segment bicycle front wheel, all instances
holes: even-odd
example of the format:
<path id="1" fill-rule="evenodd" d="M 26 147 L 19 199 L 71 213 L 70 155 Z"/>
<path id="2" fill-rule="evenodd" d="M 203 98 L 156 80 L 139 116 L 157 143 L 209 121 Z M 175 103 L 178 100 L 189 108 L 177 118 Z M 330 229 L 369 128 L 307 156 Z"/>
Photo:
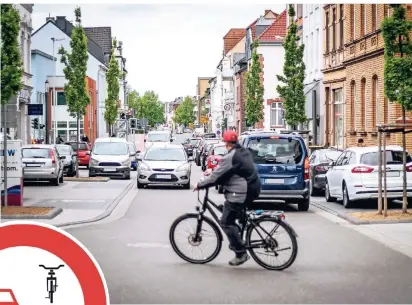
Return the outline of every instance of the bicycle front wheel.
<path id="1" fill-rule="evenodd" d="M 221 250 L 223 239 L 218 227 L 212 220 L 205 216 L 203 216 L 199 219 L 199 214 L 185 214 L 175 220 L 170 229 L 169 237 L 171 245 L 176 254 L 184 260 L 194 264 L 204 264 L 212 261 L 217 257 Z M 185 253 L 184 249 L 187 250 L 193 254 Z M 196 235 L 197 229 L 199 233 L 197 237 Z"/>
<path id="2" fill-rule="evenodd" d="M 246 236 L 246 244 L 253 259 L 261 266 L 269 270 L 281 271 L 291 266 L 297 257 L 298 249 L 297 239 L 284 222 L 271 218 L 263 218 L 256 221 L 252 224 L 248 226 Z"/>

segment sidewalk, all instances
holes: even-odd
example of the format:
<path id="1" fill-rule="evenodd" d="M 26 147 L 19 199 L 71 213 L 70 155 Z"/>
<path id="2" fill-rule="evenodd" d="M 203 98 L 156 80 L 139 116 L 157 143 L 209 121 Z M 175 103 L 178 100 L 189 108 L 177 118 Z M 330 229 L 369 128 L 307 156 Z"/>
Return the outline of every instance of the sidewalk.
<path id="1" fill-rule="evenodd" d="M 45 219 L 34 220 L 57 226 L 63 226 L 95 221 L 111 213 L 117 204 L 135 184 L 133 179 L 129 180 L 111 180 L 107 182 L 64 182 L 64 184 L 58 187 L 52 186 L 32 185 L 24 187 L 24 206 L 49 207 L 63 208 L 63 212 L 58 215 L 54 218 L 49 220 Z M 9 219 L 2 219 L 1 222 L 14 221 Z"/>

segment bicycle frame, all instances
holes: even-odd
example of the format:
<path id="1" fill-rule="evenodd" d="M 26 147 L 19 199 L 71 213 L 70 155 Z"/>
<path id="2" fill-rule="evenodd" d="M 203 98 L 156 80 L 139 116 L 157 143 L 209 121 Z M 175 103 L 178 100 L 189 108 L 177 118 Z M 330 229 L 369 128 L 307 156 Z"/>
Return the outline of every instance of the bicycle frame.
<path id="1" fill-rule="evenodd" d="M 194 239 L 196 241 L 198 240 L 202 228 L 202 224 L 203 216 L 206 211 L 209 211 L 215 221 L 219 226 L 222 229 L 220 221 L 217 215 L 212 207 L 213 207 L 222 213 L 223 211 L 222 207 L 219 206 L 208 197 L 209 189 L 205 189 L 205 195 L 202 203 L 200 200 L 200 192 L 198 192 L 198 202 L 202 204 L 202 207 L 197 206 L 196 209 L 199 212 L 198 223 Z M 254 228 L 258 227 L 273 240 L 273 241 L 277 243 L 275 239 L 272 236 L 279 226 L 275 226 L 275 228 L 269 233 L 252 219 L 245 209 L 244 215 L 241 220 L 242 227 L 240 227 L 240 233 L 243 239 L 244 238 L 245 230 L 248 224 L 253 226 Z M 284 221 L 285 216 L 284 216 L 283 212 L 277 216 L 279 221 L 283 221 L 290 229 L 292 233 L 297 237 L 296 231 L 286 223 Z M 252 245 L 252 241 L 249 242 L 251 243 L 246 245 L 246 249 L 253 248 L 260 248 L 260 246 L 256 246 Z M 260 230 L 256 230 L 261 239 L 260 242 L 266 240 L 259 231 Z"/>

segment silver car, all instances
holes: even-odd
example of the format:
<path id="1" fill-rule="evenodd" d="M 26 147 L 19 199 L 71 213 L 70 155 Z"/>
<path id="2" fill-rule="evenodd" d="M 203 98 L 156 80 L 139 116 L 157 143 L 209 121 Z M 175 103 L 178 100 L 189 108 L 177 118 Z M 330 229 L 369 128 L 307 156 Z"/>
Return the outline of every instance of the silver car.
<path id="1" fill-rule="evenodd" d="M 58 186 L 59 184 L 64 182 L 63 171 L 63 164 L 60 156 L 55 146 L 56 145 L 35 144 L 30 145 L 26 145 L 22 147 L 23 181 L 48 181 L 54 185 Z"/>
<path id="2" fill-rule="evenodd" d="M 138 162 L 139 160 L 137 171 L 137 188 L 142 188 L 146 185 L 152 184 L 171 185 L 182 185 L 186 189 L 190 189 L 191 163 L 190 163 L 193 159 L 188 157 L 184 149 L 181 145 L 166 144 L 162 145 L 154 145 L 146 151 L 143 157 L 139 157 Z"/>

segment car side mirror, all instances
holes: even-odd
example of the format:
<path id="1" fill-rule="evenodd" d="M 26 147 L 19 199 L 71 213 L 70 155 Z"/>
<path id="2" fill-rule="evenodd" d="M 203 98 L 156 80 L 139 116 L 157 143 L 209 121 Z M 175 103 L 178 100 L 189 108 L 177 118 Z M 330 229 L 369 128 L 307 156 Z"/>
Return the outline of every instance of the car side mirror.
<path id="1" fill-rule="evenodd" d="M 141 151 L 139 150 L 137 150 L 136 153 L 137 154 L 141 153 Z"/>
<path id="2" fill-rule="evenodd" d="M 60 156 L 60 158 L 61 160 L 66 159 L 66 156 Z"/>
<path id="3" fill-rule="evenodd" d="M 141 162 L 142 161 L 142 157 L 141 156 L 137 156 L 136 159 L 136 161 Z"/>
<path id="4" fill-rule="evenodd" d="M 144 142 L 147 142 L 146 138 L 145 140 L 144 138 Z"/>

